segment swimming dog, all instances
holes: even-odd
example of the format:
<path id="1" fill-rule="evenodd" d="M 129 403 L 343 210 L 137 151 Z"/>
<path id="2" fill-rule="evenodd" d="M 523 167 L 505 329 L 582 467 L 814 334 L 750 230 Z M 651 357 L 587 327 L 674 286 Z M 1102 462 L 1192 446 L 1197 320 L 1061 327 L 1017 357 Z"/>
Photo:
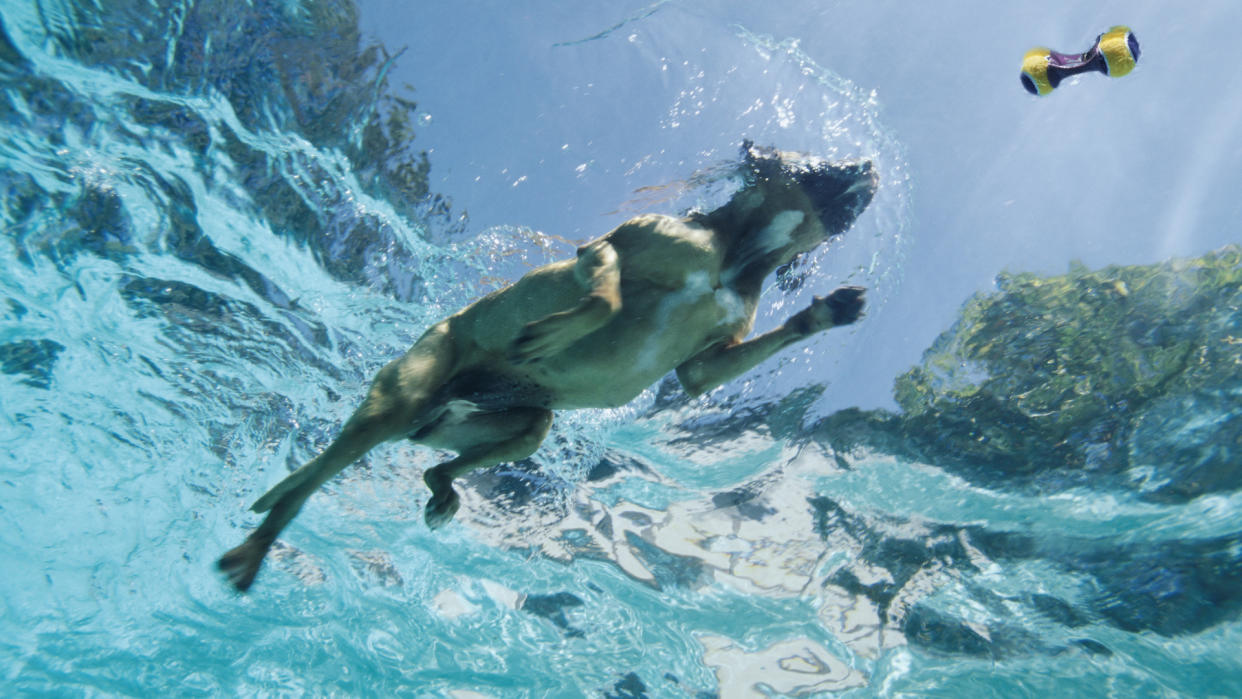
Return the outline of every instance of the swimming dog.
<path id="1" fill-rule="evenodd" d="M 224 554 L 217 564 L 237 590 L 248 590 L 273 542 L 315 490 L 375 446 L 398 437 L 458 454 L 423 473 L 431 495 L 425 507 L 425 523 L 434 530 L 451 521 L 460 504 L 451 482 L 469 471 L 525 458 L 535 452 L 549 431 L 555 410 L 622 406 L 672 370 L 690 395 L 702 394 L 745 372 L 788 345 L 824 330 L 856 322 L 864 308 L 864 289 L 843 285 L 789 318 L 780 327 L 749 340 L 764 279 L 784 265 L 846 231 L 871 201 L 878 183 L 870 161 L 831 162 L 810 156 L 760 147 L 743 142 L 739 170 L 743 187 L 718 209 L 681 218 L 659 215 L 640 215 L 578 249 L 576 258 L 545 265 L 429 328 L 405 354 L 380 369 L 361 404 L 327 449 L 265 493 L 250 509 L 269 514 L 241 545 Z"/>

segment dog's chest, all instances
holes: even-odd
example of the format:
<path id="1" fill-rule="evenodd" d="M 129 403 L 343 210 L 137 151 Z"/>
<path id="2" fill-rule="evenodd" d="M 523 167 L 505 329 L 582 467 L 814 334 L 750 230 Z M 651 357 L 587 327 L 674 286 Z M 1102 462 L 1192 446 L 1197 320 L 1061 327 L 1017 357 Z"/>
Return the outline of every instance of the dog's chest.
<path id="1" fill-rule="evenodd" d="M 635 367 L 642 368 L 673 361 L 678 364 L 685 356 L 701 349 L 704 338 L 720 334 L 725 329 L 744 323 L 747 316 L 746 305 L 738 294 L 727 286 L 712 286 L 708 273 L 703 271 L 687 272 L 684 283 L 679 289 L 669 292 L 654 309 L 649 319 L 651 327 L 635 358 Z"/>
<path id="2" fill-rule="evenodd" d="M 656 316 L 661 330 L 676 332 L 678 322 L 686 320 L 686 315 L 692 315 L 695 321 L 692 325 L 709 329 L 736 322 L 745 317 L 745 306 L 740 296 L 728 286 L 713 286 L 706 271 L 694 271 L 686 274 L 684 284 L 678 289 L 668 294 L 660 303 Z"/>

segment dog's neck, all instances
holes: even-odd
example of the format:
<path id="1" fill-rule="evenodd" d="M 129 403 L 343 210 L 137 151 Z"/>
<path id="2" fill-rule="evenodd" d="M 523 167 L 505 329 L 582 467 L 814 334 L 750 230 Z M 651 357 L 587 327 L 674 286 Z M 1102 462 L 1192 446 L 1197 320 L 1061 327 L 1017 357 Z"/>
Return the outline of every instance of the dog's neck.
<path id="1" fill-rule="evenodd" d="M 781 207 L 780 197 L 767 196 L 759 187 L 749 187 L 735 194 L 725 205 L 699 217 L 700 224 L 712 229 L 725 246 L 724 278 L 734 286 L 758 288 L 768 275 L 807 249 L 803 224 L 809 214 L 800 207 Z"/>

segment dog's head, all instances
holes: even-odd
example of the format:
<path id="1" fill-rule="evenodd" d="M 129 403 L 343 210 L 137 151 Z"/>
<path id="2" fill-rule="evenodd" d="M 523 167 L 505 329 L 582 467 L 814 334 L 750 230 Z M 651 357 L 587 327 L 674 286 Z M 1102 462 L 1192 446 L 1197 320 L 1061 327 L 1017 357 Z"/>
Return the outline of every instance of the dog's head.
<path id="1" fill-rule="evenodd" d="M 742 173 L 748 187 L 752 186 L 769 193 L 804 194 L 807 201 L 803 204 L 811 210 L 823 226 L 825 237 L 839 235 L 849 228 L 872 200 L 878 185 L 878 178 L 870 161 L 851 161 L 833 162 L 814 156 L 759 146 L 748 140 L 741 145 Z"/>

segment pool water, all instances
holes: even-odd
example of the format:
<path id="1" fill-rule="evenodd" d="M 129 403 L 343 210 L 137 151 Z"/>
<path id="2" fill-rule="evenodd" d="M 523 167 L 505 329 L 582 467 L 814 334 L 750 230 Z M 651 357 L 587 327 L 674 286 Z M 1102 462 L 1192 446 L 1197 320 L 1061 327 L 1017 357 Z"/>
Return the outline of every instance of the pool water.
<path id="1" fill-rule="evenodd" d="M 1242 446 L 1242 263 L 1235 242 L 1242 103 L 1226 61 L 1188 55 L 1242 13 L 1228 2 L 1162 25 L 1159 3 L 1132 8 L 1145 53 L 1136 73 L 1115 81 L 1089 74 L 1039 102 L 1021 91 L 1015 66 L 1030 42 L 1069 51 L 1115 21 L 1066 9 L 1059 24 L 1029 9 L 978 9 L 978 54 L 946 37 L 968 69 L 942 72 L 911 58 L 958 24 L 890 3 L 796 4 L 784 9 L 690 2 L 413 8 L 386 0 L 0 1 L 0 284 L 0 686 L 8 696 L 146 696 L 743 697 L 752 696 L 1208 696 L 1242 696 L 1242 475 L 1235 466 Z M 669 377 L 623 408 L 562 413 L 535 456 L 467 477 L 457 520 L 434 534 L 424 526 L 422 473 L 445 455 L 406 443 L 381 446 L 316 494 L 281 538 L 248 595 L 231 592 L 213 564 L 259 522 L 247 508 L 262 492 L 323 449 L 358 403 L 371 376 L 439 319 L 641 211 L 682 212 L 719 205 L 737 186 L 730 169 L 743 138 L 836 158 L 869 157 L 882 177 L 873 206 L 849 233 L 765 289 L 757 330 L 769 329 L 839 283 L 868 286 L 868 317 L 790 350 L 707 396 L 689 399 Z M 952 125 L 927 116 L 945 106 L 916 102 L 983 90 Z M 909 37 L 910 51 L 866 51 L 882 26 Z M 1218 81 L 1178 80 L 1169 71 L 1194 63 Z"/>

